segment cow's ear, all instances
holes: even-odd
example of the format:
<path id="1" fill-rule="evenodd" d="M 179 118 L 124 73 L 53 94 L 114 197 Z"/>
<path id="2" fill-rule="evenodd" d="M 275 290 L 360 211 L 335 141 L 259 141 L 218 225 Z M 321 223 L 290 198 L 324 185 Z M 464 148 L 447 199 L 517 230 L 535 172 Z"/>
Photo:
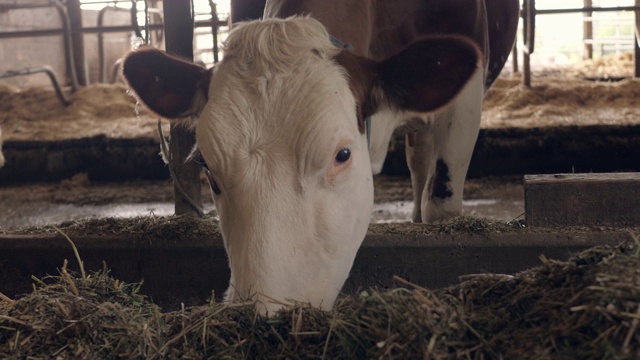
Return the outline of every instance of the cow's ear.
<path id="1" fill-rule="evenodd" d="M 173 119 L 199 114 L 208 99 L 208 91 L 212 73 L 204 68 L 193 63 L 168 54 L 162 51 L 149 47 L 143 47 L 127 55 L 123 63 L 123 76 L 137 96 L 149 109 L 162 117 Z"/>
<path id="2" fill-rule="evenodd" d="M 423 112 L 432 112 L 448 104 L 464 87 L 476 71 L 481 71 L 478 64 L 481 57 L 480 50 L 474 42 L 465 38 L 456 36 L 444 36 L 425 38 L 416 42 L 397 54 L 378 63 L 375 73 L 374 87 L 380 87 L 384 97 L 390 104 L 402 109 Z"/>
<path id="3" fill-rule="evenodd" d="M 347 50 L 341 51 L 335 58 L 336 62 L 344 67 L 349 77 L 349 84 L 358 104 L 359 125 L 362 131 L 364 127 L 363 118 L 374 114 L 383 102 L 398 109 L 422 112 L 433 112 L 447 105 L 464 87 L 476 71 L 480 71 L 478 64 L 481 58 L 480 50 L 474 42 L 459 36 L 439 36 L 421 39 L 400 52 L 380 62 L 368 59 L 354 54 Z"/>

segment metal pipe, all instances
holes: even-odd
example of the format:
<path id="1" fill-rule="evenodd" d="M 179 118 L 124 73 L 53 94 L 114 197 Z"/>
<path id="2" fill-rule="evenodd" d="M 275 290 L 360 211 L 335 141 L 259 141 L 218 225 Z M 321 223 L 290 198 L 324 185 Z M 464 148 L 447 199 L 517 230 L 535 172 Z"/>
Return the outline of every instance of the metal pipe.
<path id="1" fill-rule="evenodd" d="M 512 59 L 512 69 L 514 74 L 520 72 L 519 67 L 518 52 L 517 41 L 515 41 L 512 50 L 512 55 L 511 53 Z"/>
<path id="2" fill-rule="evenodd" d="M 0 6 L 1 11 L 42 8 L 48 8 L 53 7 L 57 10 L 61 20 L 63 29 L 52 29 L 10 32 L 0 32 L 0 39 L 5 38 L 27 37 L 36 36 L 46 36 L 63 34 L 63 41 L 64 45 L 66 70 L 71 83 L 73 93 L 79 88 L 77 74 L 75 68 L 75 62 L 73 58 L 73 47 L 71 37 L 71 29 L 70 20 L 65 7 L 59 0 L 51 0 L 45 4 L 16 4 L 8 5 L 4 4 Z"/>
<path id="3" fill-rule="evenodd" d="M 106 76 L 106 63 L 104 45 L 104 32 L 100 31 L 98 34 L 98 47 L 99 69 L 99 82 L 104 84 Z M 97 19 L 97 28 L 103 28 L 104 15 L 108 11 L 124 11 L 128 12 L 130 10 L 121 8 L 114 6 L 105 6 L 99 11 Z"/>
<path id="4" fill-rule="evenodd" d="M 583 56 L 582 56 L 584 60 L 589 60 L 593 59 L 593 44 L 588 43 L 585 41 L 593 39 L 593 13 L 586 11 L 583 14 Z M 592 0 L 583 0 L 583 4 L 585 8 L 592 7 Z"/>
<path id="5" fill-rule="evenodd" d="M 217 5 L 212 1 L 214 0 L 209 0 L 210 10 L 211 14 L 211 28 L 213 39 L 213 51 L 214 63 L 219 63 L 218 46 L 218 39 L 217 35 L 218 31 L 218 26 L 220 22 L 217 15 Z"/>
<path id="6" fill-rule="evenodd" d="M 64 29 L 54 28 L 49 29 L 31 30 L 22 31 L 0 32 L 0 39 L 7 38 L 33 37 L 40 36 L 45 36 L 58 35 L 64 32 Z M 134 26 L 130 25 L 121 25 L 117 26 L 109 26 L 100 28 L 98 27 L 84 27 L 78 30 L 88 34 L 104 32 L 105 33 L 134 31 Z M 195 22 L 195 28 L 211 27 L 211 21 L 207 20 Z M 160 30 L 164 29 L 164 23 L 159 23 L 157 24 L 149 24 L 149 30 Z M 224 21 L 219 21 L 217 26 L 226 26 L 228 22 Z"/>
<path id="7" fill-rule="evenodd" d="M 72 43 L 71 47 L 73 50 L 72 54 L 74 59 L 75 67 L 76 65 L 75 71 L 77 75 L 78 82 L 80 86 L 85 86 L 89 84 L 89 80 L 88 65 L 85 59 L 84 42 L 84 35 L 80 29 L 82 28 L 82 19 L 81 0 L 65 0 L 64 2 L 70 22 L 70 31 Z"/>
<path id="8" fill-rule="evenodd" d="M 67 73 L 71 83 L 71 87 L 73 92 L 77 91 L 79 87 L 78 77 L 76 71 L 71 30 L 71 23 L 65 7 L 59 0 L 53 0 L 52 4 L 58 11 L 62 21 L 63 27 L 63 36 L 66 56 L 65 57 L 66 61 Z"/>
<path id="9" fill-rule="evenodd" d="M 640 11 L 635 11 L 635 33 L 634 50 L 634 78 L 640 78 Z M 635 5 L 640 6 L 640 0 L 635 0 Z"/>
<path id="10" fill-rule="evenodd" d="M 27 9 L 46 8 L 51 7 L 51 3 L 41 3 L 37 4 L 31 3 L 24 4 L 20 4 L 16 3 L 10 4 L 0 4 L 0 11 L 3 12 L 11 10 Z"/>
<path id="11" fill-rule="evenodd" d="M 524 42 L 522 51 L 523 55 L 523 69 L 522 74 L 523 84 L 527 87 L 531 87 L 531 80 L 530 57 L 534 50 L 535 38 L 535 19 L 536 11 L 535 0 L 524 0 L 522 7 L 523 31 L 523 36 Z"/>
<path id="12" fill-rule="evenodd" d="M 555 9 L 537 9 L 536 13 L 541 15 L 548 14 L 561 14 L 570 13 L 593 12 L 612 12 L 631 11 L 635 11 L 640 10 L 640 6 L 621 6 L 617 7 L 589 7 L 577 8 Z"/>
<path id="13" fill-rule="evenodd" d="M 523 67 L 523 81 L 524 85 L 529 87 L 531 84 L 530 64 L 529 57 L 534 51 L 535 37 L 535 21 L 536 15 L 558 14 L 575 13 L 611 12 L 630 11 L 640 11 L 640 7 L 637 0 L 635 6 L 603 7 L 589 7 L 577 8 L 555 9 L 536 9 L 535 0 L 523 0 L 522 11 L 524 39 L 523 56 L 524 56 Z M 637 64 L 639 59 L 636 59 L 636 67 L 640 68 Z"/>
<path id="14" fill-rule="evenodd" d="M 63 33 L 63 30 L 59 28 L 51 28 L 49 29 L 30 30 L 20 31 L 0 32 L 0 39 L 9 38 L 35 37 L 42 36 L 46 36 L 59 35 Z"/>
<path id="15" fill-rule="evenodd" d="M 120 58 L 115 61 L 112 73 L 111 82 L 111 83 L 115 83 L 117 81 L 120 70 L 122 64 L 123 58 Z"/>
<path id="16" fill-rule="evenodd" d="M 137 38 L 142 38 L 142 32 L 137 20 L 137 0 L 132 0 L 131 3 L 130 16 L 131 14 L 131 23 L 133 28 L 133 32 L 134 32 Z"/>
<path id="17" fill-rule="evenodd" d="M 22 76 L 45 72 L 47 74 L 52 83 L 58 98 L 63 105 L 68 106 L 72 103 L 70 101 L 63 92 L 59 83 L 56 75 L 54 71 L 51 67 L 47 65 L 43 65 L 43 66 L 13 71 L 10 71 L 0 74 L 0 79 L 18 76 Z"/>
<path id="18" fill-rule="evenodd" d="M 132 0 L 96 0 L 98 1 L 83 0 L 83 5 L 89 5 L 108 4 L 116 5 L 119 3 L 131 3 Z"/>
<path id="19" fill-rule="evenodd" d="M 148 13 L 149 17 L 148 19 L 149 23 L 147 27 L 147 28 L 151 29 L 151 18 L 155 16 L 155 22 L 159 24 L 163 24 L 164 23 L 162 10 L 155 8 L 148 8 Z M 161 43 L 163 41 L 164 37 L 164 25 L 162 28 L 156 29 L 155 34 L 156 39 L 155 39 L 157 43 Z M 151 43 L 152 43 L 151 38 L 150 36 L 149 38 Z"/>

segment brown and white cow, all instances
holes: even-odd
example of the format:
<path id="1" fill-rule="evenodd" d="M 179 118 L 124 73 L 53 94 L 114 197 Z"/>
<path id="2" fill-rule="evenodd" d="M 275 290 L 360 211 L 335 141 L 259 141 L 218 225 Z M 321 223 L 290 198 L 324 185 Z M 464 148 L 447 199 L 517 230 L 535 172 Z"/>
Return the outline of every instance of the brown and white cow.
<path id="1" fill-rule="evenodd" d="M 415 221 L 430 221 L 460 215 L 463 184 L 478 130 L 483 93 L 501 69 L 512 46 L 518 18 L 518 0 L 402 0 L 339 0 L 268 0 L 264 3 L 264 19 L 243 23 L 234 28 L 226 41 L 223 61 L 209 71 L 154 49 L 144 48 L 131 53 L 124 62 L 123 74 L 141 101 L 159 115 L 170 119 L 193 116 L 198 147 L 212 175 L 212 185 L 232 274 L 226 300 L 255 299 L 261 312 L 272 311 L 289 301 L 299 301 L 330 309 L 347 277 L 369 224 L 373 202 L 372 174 L 380 170 L 392 132 L 399 126 L 411 126 L 407 156 L 412 174 L 416 202 Z M 334 45 L 333 38 L 349 44 L 350 48 Z M 365 118 L 372 117 L 369 130 Z"/>

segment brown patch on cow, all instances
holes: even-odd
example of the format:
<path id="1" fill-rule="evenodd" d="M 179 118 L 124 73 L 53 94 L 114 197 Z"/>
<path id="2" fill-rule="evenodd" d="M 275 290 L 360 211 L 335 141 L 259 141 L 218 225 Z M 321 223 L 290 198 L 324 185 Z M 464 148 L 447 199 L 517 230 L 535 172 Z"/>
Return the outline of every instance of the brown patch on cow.
<path id="1" fill-rule="evenodd" d="M 436 163 L 435 175 L 431 179 L 429 184 L 430 194 L 430 200 L 437 199 L 444 200 L 451 197 L 453 193 L 450 188 L 449 185 L 451 179 L 449 173 L 448 166 L 442 159 L 438 159 Z"/>
<path id="2" fill-rule="evenodd" d="M 377 62 L 354 54 L 347 50 L 342 50 L 334 59 L 340 66 L 344 67 L 348 75 L 349 86 L 356 100 L 356 111 L 358 122 L 358 128 L 361 134 L 365 134 L 365 118 L 373 114 L 377 106 L 377 102 L 371 95 L 372 89 L 376 81 L 375 71 Z"/>

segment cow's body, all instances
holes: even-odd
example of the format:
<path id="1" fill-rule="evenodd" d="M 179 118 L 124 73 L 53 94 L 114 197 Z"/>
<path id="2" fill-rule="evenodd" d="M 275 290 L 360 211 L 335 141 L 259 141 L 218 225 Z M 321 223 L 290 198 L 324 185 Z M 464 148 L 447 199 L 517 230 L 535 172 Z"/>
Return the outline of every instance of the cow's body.
<path id="1" fill-rule="evenodd" d="M 263 3 L 265 20 L 248 22 L 232 30 L 227 41 L 224 60 L 211 72 L 148 49 L 132 53 L 124 62 L 123 73 L 141 100 L 159 115 L 170 118 L 197 115 L 196 133 L 199 149 L 212 174 L 211 179 L 231 268 L 229 300 L 253 298 L 261 302 L 260 310 L 272 310 L 291 300 L 306 302 L 330 309 L 347 276 L 369 224 L 373 200 L 372 173 L 380 170 L 393 129 L 403 125 L 415 126 L 409 133 L 408 157 L 416 198 L 415 220 L 431 221 L 460 214 L 464 178 L 479 127 L 481 104 L 485 88 L 497 75 L 512 45 L 517 21 L 517 0 L 496 0 L 491 3 L 505 5 L 504 11 L 486 14 L 483 1 L 469 0 L 384 1 L 270 0 Z M 372 117 L 370 145 L 365 134 L 367 117 Z M 351 45 L 352 51 L 335 46 L 330 37 Z M 492 32 L 502 42 L 491 41 L 492 25 L 506 33 Z M 235 15 L 243 12 L 234 5 Z"/>

